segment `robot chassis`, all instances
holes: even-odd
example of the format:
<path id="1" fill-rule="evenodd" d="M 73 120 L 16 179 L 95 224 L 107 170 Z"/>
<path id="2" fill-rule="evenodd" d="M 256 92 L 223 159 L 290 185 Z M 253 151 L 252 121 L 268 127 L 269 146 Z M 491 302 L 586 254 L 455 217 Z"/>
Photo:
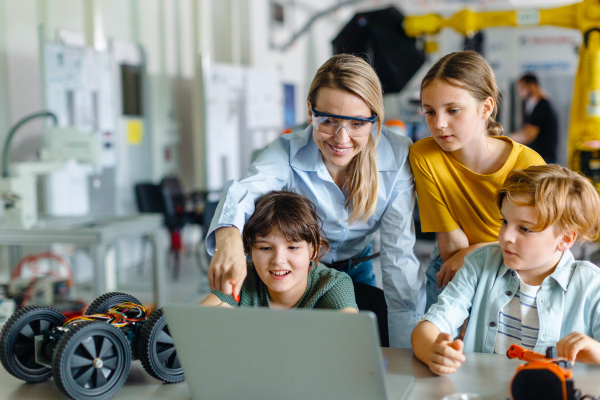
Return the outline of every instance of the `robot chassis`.
<path id="1" fill-rule="evenodd" d="M 113 292 L 101 296 L 91 303 L 84 316 L 67 319 L 56 309 L 40 306 L 28 306 L 14 313 L 4 325 L 0 334 L 0 362 L 11 375 L 30 383 L 41 382 L 53 377 L 56 385 L 63 393 L 72 399 L 88 399 L 101 400 L 110 398 L 119 390 L 127 378 L 132 360 L 139 359 L 149 375 L 166 383 L 177 383 L 185 379 L 162 309 L 155 310 L 149 317 L 139 300 L 127 294 Z"/>

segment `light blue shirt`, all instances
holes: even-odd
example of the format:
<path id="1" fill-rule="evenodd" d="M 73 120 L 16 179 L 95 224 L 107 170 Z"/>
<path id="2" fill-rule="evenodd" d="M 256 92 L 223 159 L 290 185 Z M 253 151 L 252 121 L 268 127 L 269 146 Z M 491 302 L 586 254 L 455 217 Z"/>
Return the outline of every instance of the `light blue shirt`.
<path id="1" fill-rule="evenodd" d="M 464 352 L 492 353 L 498 331 L 499 313 L 518 291 L 519 279 L 515 271 L 508 268 L 503 261 L 501 248 L 497 243 L 477 249 L 465 257 L 465 263 L 438 298 L 438 302 L 430 308 L 423 318 L 435 324 L 442 332 L 457 336 L 465 319 L 470 317 L 464 339 Z M 577 331 L 596 339 L 600 339 L 600 269 L 592 263 L 585 261 L 576 261 L 568 249 L 563 255 L 554 272 L 543 281 L 541 289 L 537 294 L 536 301 L 539 318 L 539 332 L 534 351 L 544 353 L 548 346 L 555 346 L 560 339 L 573 332 Z"/>
<path id="2" fill-rule="evenodd" d="M 377 158 L 379 174 L 379 185 L 376 211 L 367 221 L 349 225 L 347 221 L 349 214 L 345 206 L 345 195 L 332 179 L 323 161 L 322 156 L 312 137 L 312 125 L 304 131 L 285 135 L 275 140 L 250 167 L 242 180 L 227 183 L 210 227 L 205 246 L 211 255 L 215 247 L 214 231 L 219 227 L 234 226 L 241 230 L 254 211 L 254 202 L 259 196 L 273 190 L 290 189 L 302 194 L 313 202 L 323 223 L 323 229 L 332 247 L 322 260 L 327 263 L 348 259 L 358 254 L 371 242 L 376 231 L 381 230 L 381 260 L 383 284 L 388 310 L 390 347 L 410 347 L 410 333 L 425 310 L 424 272 L 413 252 L 415 237 L 412 216 L 415 198 L 413 177 L 407 157 L 411 141 L 384 128 L 377 146 Z"/>

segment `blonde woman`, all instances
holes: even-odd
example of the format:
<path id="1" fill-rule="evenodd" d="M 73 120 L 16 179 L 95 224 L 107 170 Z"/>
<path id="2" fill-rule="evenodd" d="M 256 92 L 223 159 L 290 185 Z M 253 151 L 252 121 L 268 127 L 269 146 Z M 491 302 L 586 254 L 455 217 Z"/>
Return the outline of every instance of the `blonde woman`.
<path id="1" fill-rule="evenodd" d="M 374 71 L 362 58 L 346 54 L 333 56 L 318 70 L 309 90 L 308 99 L 309 126 L 305 131 L 285 135 L 275 140 L 252 165 L 241 180 L 227 183 L 207 236 L 206 247 L 214 255 L 209 271 L 210 287 L 237 299 L 248 269 L 240 233 L 254 211 L 254 202 L 260 196 L 272 190 L 288 189 L 301 193 L 314 203 L 331 248 L 322 260 L 326 265 L 347 273 L 356 282 L 375 285 L 372 262 L 371 242 L 376 231 L 381 231 L 381 260 L 384 290 L 388 307 L 390 342 L 391 347 L 410 347 L 410 333 L 423 313 L 425 304 L 424 275 L 413 252 L 414 236 L 412 213 L 415 198 L 413 178 L 408 160 L 410 140 L 381 128 L 384 115 L 381 83 Z M 283 230 L 285 237 L 295 237 L 294 233 Z"/>

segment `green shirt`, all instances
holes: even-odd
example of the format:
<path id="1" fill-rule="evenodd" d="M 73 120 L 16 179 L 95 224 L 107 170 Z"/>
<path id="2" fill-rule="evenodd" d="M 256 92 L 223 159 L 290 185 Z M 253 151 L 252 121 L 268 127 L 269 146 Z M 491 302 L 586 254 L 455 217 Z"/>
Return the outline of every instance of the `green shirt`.
<path id="1" fill-rule="evenodd" d="M 327 267 L 320 263 L 316 264 L 312 263 L 309 273 L 306 291 L 294 308 L 315 308 L 339 310 L 346 308 L 354 308 L 358 310 L 352 281 L 348 274 Z M 212 291 L 220 300 L 233 306 L 248 307 L 270 307 L 268 288 L 260 278 L 252 262 L 247 263 L 248 272 L 240 293 L 240 303 L 235 302 L 231 295 L 226 295 L 218 291 Z"/>

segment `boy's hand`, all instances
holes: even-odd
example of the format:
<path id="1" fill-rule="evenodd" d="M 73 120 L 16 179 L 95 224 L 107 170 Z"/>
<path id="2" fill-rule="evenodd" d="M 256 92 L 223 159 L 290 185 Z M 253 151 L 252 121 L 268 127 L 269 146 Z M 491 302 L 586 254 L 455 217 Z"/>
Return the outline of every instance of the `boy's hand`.
<path id="1" fill-rule="evenodd" d="M 579 332 L 573 332 L 560 340 L 556 345 L 558 354 L 558 356 L 566 358 L 570 361 L 575 361 L 592 364 L 600 364 L 600 342 L 599 342 L 584 334 Z"/>
<path id="2" fill-rule="evenodd" d="M 444 333 L 440 333 L 435 342 L 432 344 L 427 364 L 430 370 L 437 375 L 442 375 L 455 373 L 466 360 L 466 358 L 463 354 L 464 342 L 459 339 L 452 341 L 451 335 Z"/>

